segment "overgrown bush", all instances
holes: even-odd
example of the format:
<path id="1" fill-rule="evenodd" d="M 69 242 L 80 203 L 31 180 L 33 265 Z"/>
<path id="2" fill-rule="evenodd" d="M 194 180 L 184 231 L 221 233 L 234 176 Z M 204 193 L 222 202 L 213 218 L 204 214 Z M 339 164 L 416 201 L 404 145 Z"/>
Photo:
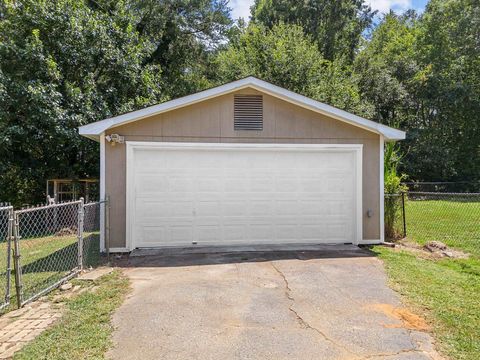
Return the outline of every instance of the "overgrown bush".
<path id="1" fill-rule="evenodd" d="M 396 143 L 390 142 L 386 143 L 384 155 L 384 186 L 385 198 L 384 213 L 385 211 L 384 223 L 385 237 L 388 239 L 396 239 L 402 236 L 401 235 L 395 225 L 401 206 L 400 196 L 394 196 L 399 195 L 406 190 L 406 186 L 402 185 L 402 181 L 406 179 L 407 175 L 398 173 L 398 167 L 402 157 L 399 153 L 399 149 Z"/>

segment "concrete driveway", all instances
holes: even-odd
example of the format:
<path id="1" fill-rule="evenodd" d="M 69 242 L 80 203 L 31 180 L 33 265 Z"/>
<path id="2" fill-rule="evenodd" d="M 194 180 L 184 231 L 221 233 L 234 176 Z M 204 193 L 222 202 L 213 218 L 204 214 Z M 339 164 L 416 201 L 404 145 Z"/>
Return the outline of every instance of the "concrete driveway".
<path id="1" fill-rule="evenodd" d="M 310 248 L 304 251 L 291 251 L 285 250 L 204 254 L 200 253 L 166 253 L 149 256 L 130 257 L 124 270 L 131 280 L 133 289 L 129 297 L 114 315 L 114 347 L 108 354 L 113 359 L 314 359 L 438 359 L 424 321 L 403 308 L 397 294 L 387 287 L 382 263 L 368 253 L 353 247 L 339 249 Z"/>

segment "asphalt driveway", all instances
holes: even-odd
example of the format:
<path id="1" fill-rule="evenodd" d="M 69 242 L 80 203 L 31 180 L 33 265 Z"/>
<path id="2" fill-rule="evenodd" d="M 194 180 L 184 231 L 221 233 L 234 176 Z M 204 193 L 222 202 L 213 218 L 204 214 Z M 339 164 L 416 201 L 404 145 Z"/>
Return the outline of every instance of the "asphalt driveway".
<path id="1" fill-rule="evenodd" d="M 327 359 L 438 359 L 424 321 L 403 308 L 397 294 L 388 288 L 382 264 L 378 259 L 360 250 L 349 248 L 342 251 L 319 249 L 304 251 L 267 251 L 203 254 L 182 254 L 166 253 L 149 256 L 130 257 L 124 271 L 131 279 L 133 291 L 114 316 L 114 347 L 108 355 L 114 359 Z"/>

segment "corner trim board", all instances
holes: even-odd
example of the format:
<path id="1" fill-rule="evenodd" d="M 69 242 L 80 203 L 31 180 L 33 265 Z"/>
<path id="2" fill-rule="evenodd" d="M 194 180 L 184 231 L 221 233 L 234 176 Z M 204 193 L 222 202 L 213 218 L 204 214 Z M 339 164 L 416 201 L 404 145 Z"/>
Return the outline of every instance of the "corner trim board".
<path id="1" fill-rule="evenodd" d="M 379 165 L 380 187 L 380 202 L 379 206 L 380 216 L 380 238 L 381 242 L 384 242 L 384 200 L 385 196 L 384 191 L 384 138 L 381 134 L 379 142 L 380 140 L 379 152 L 380 150 L 379 159 Z"/>
<path id="2" fill-rule="evenodd" d="M 103 132 L 100 136 L 100 200 L 105 200 L 106 193 L 105 192 L 105 173 L 106 175 L 105 166 L 105 133 Z M 103 201 L 100 206 L 100 251 L 103 252 L 105 251 L 105 204 Z"/>

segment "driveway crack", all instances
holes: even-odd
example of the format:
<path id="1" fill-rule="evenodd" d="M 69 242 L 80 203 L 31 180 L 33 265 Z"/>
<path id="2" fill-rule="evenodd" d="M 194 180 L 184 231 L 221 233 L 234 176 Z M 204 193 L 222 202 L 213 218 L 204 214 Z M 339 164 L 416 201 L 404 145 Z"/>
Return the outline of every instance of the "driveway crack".
<path id="1" fill-rule="evenodd" d="M 422 351 L 418 351 L 414 349 L 404 349 L 406 350 L 401 350 L 397 352 L 391 353 L 383 353 L 368 355 L 364 358 L 367 360 L 369 359 L 389 357 L 398 355 L 411 353 L 414 354 L 419 354 L 421 353 L 426 354 L 426 353 Z"/>
<path id="2" fill-rule="evenodd" d="M 294 314 L 299 324 L 304 328 L 315 332 L 327 341 L 336 347 L 339 348 L 348 353 L 355 356 L 357 358 L 361 358 L 359 355 L 351 351 L 343 345 L 335 341 L 329 337 L 323 332 L 319 329 L 309 324 L 293 307 L 295 304 L 295 298 L 291 295 L 292 291 L 289 284 L 288 280 L 283 272 L 270 260 L 271 267 L 282 277 L 285 287 L 285 295 L 287 299 L 291 301 L 291 303 L 288 310 Z"/>

